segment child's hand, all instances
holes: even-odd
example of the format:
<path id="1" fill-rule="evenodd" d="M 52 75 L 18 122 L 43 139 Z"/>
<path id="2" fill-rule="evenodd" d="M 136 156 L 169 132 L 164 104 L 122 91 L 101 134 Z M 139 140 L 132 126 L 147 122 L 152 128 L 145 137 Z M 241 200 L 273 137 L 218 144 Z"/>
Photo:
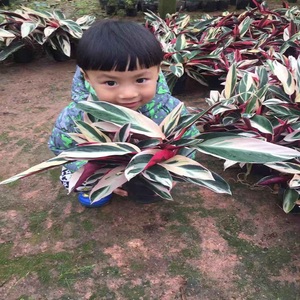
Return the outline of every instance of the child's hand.
<path id="1" fill-rule="evenodd" d="M 119 188 L 115 189 L 113 193 L 114 193 L 120 196 L 124 197 L 128 196 L 128 192 L 123 189 Z"/>

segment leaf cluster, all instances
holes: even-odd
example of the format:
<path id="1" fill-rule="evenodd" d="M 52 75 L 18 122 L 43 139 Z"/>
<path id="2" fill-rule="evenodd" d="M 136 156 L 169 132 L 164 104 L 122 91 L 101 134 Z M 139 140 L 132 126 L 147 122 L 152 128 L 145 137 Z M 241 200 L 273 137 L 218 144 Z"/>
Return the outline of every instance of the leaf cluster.
<path id="1" fill-rule="evenodd" d="M 266 60 L 271 58 L 273 51 L 286 55 L 299 56 L 299 19 L 300 11 L 298 7 L 286 7 L 272 10 L 267 7 L 265 1 L 254 8 L 247 7 L 246 11 L 240 14 L 224 12 L 222 16 L 212 16 L 205 14 L 197 19 L 192 19 L 187 15 L 178 12 L 163 19 L 151 12 L 146 12 L 146 25 L 155 35 L 160 42 L 165 54 L 163 64 L 163 68 L 167 76 L 168 83 L 172 89 L 178 78 L 185 74 L 189 76 L 203 85 L 207 85 L 206 76 L 225 77 L 231 65 L 235 62 L 238 70 L 252 70 L 257 66 L 262 65 Z"/>
<path id="2" fill-rule="evenodd" d="M 71 53 L 71 44 L 74 43 L 80 39 L 84 30 L 88 29 L 90 25 L 94 22 L 95 18 L 87 15 L 79 18 L 75 21 L 67 18 L 61 11 L 56 9 L 52 12 L 46 11 L 37 11 L 27 7 L 23 7 L 14 11 L 0 10 L 0 17 L 5 18 L 0 24 L 0 40 L 1 44 L 0 53 L 0 61 L 4 60 L 10 55 L 21 48 L 29 45 L 33 48 L 37 45 L 45 47 L 50 47 L 61 52 L 70 57 Z"/>
<path id="3" fill-rule="evenodd" d="M 185 135 L 188 129 L 203 117 L 208 111 L 183 114 L 183 103 L 179 104 L 159 125 L 138 112 L 123 107 L 100 101 L 93 101 L 92 95 L 90 100 L 76 104 L 85 112 L 83 121 L 76 121 L 77 132 L 68 134 L 78 143 L 74 148 L 66 150 L 57 156 L 31 168 L 0 183 L 5 184 L 42 171 L 76 161 L 85 162 L 85 164 L 73 174 L 70 183 L 69 192 L 74 191 L 85 182 L 93 185 L 90 195 L 91 201 L 96 201 L 110 194 L 118 187 L 135 178 L 139 178 L 144 184 L 162 198 L 172 200 L 171 190 L 175 181 L 190 182 L 218 193 L 231 193 L 228 183 L 217 174 L 211 171 L 193 158 L 192 153 L 197 151 L 227 160 L 233 160 L 245 163 L 269 163 L 280 162 L 294 158 L 300 155 L 298 151 L 235 133 L 204 133 L 193 136 Z"/>

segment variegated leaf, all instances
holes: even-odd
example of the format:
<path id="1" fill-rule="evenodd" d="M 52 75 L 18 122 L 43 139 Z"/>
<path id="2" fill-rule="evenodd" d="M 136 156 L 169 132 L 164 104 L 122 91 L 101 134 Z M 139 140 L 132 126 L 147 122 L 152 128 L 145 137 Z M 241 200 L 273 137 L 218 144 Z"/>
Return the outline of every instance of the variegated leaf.
<path id="1" fill-rule="evenodd" d="M 93 188 L 90 192 L 89 195 L 91 202 L 92 203 L 101 199 L 111 194 L 116 189 L 122 186 L 127 180 L 124 174 L 124 172 L 125 166 L 118 166 L 109 172 L 105 174 Z"/>
<path id="2" fill-rule="evenodd" d="M 88 113 L 92 115 L 100 121 L 112 123 L 120 127 L 126 124 L 131 124 L 131 131 L 137 133 L 154 138 L 160 138 L 164 139 L 165 136 L 158 125 L 153 121 L 140 113 L 139 113 L 128 108 L 116 105 L 111 104 L 107 102 L 101 101 L 84 101 L 77 103 L 77 107 Z"/>
<path id="3" fill-rule="evenodd" d="M 177 77 L 181 77 L 184 73 L 184 68 L 182 64 L 183 63 L 178 63 L 170 65 L 170 71 Z"/>
<path id="4" fill-rule="evenodd" d="M 140 149 L 136 146 L 129 143 L 125 143 L 117 142 L 115 143 L 112 142 L 108 143 L 91 143 L 87 145 L 82 146 L 80 145 L 68 150 L 63 152 L 58 155 L 58 157 L 63 158 L 69 160 L 79 160 L 100 159 L 109 156 L 114 156 L 139 153 Z"/>
<path id="5" fill-rule="evenodd" d="M 266 142 L 262 140 L 252 138 L 242 137 L 235 137 L 225 136 L 223 137 L 211 138 L 200 143 L 196 146 L 193 147 L 199 151 L 223 159 L 227 159 L 239 162 L 252 163 L 267 163 L 283 161 L 292 159 L 299 156 L 300 152 L 290 148 Z"/>
<path id="6" fill-rule="evenodd" d="M 89 124 L 83 121 L 78 120 L 74 122 L 78 128 L 83 135 L 84 135 L 88 142 L 111 142 L 111 140 L 107 135 L 102 132 L 96 127 L 92 124 Z"/>
<path id="7" fill-rule="evenodd" d="M 236 85 L 237 79 L 236 65 L 235 63 L 230 66 L 228 73 L 226 77 L 225 88 L 225 96 L 226 98 L 230 98 L 234 93 Z"/>
<path id="8" fill-rule="evenodd" d="M 37 22 L 31 22 L 27 21 L 27 22 L 22 23 L 21 28 L 21 34 L 22 38 L 24 38 L 31 34 L 38 26 L 40 24 Z"/>
<path id="9" fill-rule="evenodd" d="M 289 162 L 275 162 L 277 163 L 272 163 L 264 164 L 270 168 L 274 169 L 282 173 L 295 174 L 300 174 L 300 164 Z"/>
<path id="10" fill-rule="evenodd" d="M 292 188 L 300 188 L 300 174 L 295 174 L 291 180 L 290 179 L 289 186 Z"/>
<path id="11" fill-rule="evenodd" d="M 282 84 L 285 92 L 286 94 L 291 95 L 295 92 L 295 82 L 291 73 L 286 67 L 277 61 L 273 61 L 274 70 L 274 74 L 275 74 Z"/>
<path id="12" fill-rule="evenodd" d="M 11 177 L 1 182 L 0 181 L 0 185 L 10 183 L 27 176 L 32 175 L 36 173 L 38 173 L 47 169 L 53 168 L 64 164 L 68 162 L 68 161 L 63 158 L 59 157 L 55 157 L 46 161 L 34 166 L 30 168 L 25 171 Z"/>
<path id="13" fill-rule="evenodd" d="M 180 118 L 181 113 L 184 105 L 183 102 L 181 102 L 173 109 L 171 113 L 169 113 L 159 125 L 165 135 L 165 136 L 169 136 L 169 134 L 171 134 L 173 130 L 177 125 Z"/>
<path id="14" fill-rule="evenodd" d="M 296 202 L 299 198 L 299 194 L 296 190 L 288 188 L 287 188 L 284 193 L 283 200 L 283 209 L 285 213 L 289 213 L 294 207 L 296 203 Z"/>
<path id="15" fill-rule="evenodd" d="M 172 177 L 168 171 L 163 166 L 157 165 L 153 165 L 153 166 L 147 169 L 142 172 L 143 177 L 144 177 L 149 180 L 154 182 L 158 182 L 165 186 L 169 188 L 172 188 L 172 184 L 173 182 Z"/>
<path id="16" fill-rule="evenodd" d="M 142 172 L 146 167 L 151 159 L 159 150 L 157 149 L 148 149 L 135 155 L 130 161 L 126 167 L 125 172 L 125 177 L 126 177 L 128 181 Z"/>
<path id="17" fill-rule="evenodd" d="M 258 129 L 260 132 L 265 133 L 273 134 L 273 127 L 270 121 L 266 117 L 259 115 L 255 115 L 250 118 L 250 122 L 252 127 Z"/>
<path id="18" fill-rule="evenodd" d="M 201 179 L 208 180 L 213 180 L 213 177 L 210 171 L 197 162 L 187 157 L 179 155 L 175 155 L 175 156 L 169 159 L 164 162 L 159 163 L 159 165 L 163 166 L 165 168 L 170 172 L 178 175 L 188 177 Z"/>

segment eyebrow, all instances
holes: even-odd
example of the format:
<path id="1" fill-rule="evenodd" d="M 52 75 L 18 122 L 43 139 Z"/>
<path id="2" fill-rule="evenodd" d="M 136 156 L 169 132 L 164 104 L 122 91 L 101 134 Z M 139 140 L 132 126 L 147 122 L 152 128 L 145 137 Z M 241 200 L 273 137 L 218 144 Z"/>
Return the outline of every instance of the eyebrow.
<path id="1" fill-rule="evenodd" d="M 119 77 L 120 76 L 115 76 L 110 74 L 110 71 L 106 72 L 108 73 L 104 72 L 101 75 L 101 77 L 104 77 L 110 79 L 118 79 Z M 136 75 L 133 77 L 139 78 L 137 77 L 141 77 L 149 75 L 151 73 L 147 70 L 141 70 L 139 73 L 135 74 Z M 117 72 L 120 73 L 125 73 L 123 72 Z M 132 71 L 127 71 L 130 72 Z M 125 72 L 127 72 L 126 70 Z"/>

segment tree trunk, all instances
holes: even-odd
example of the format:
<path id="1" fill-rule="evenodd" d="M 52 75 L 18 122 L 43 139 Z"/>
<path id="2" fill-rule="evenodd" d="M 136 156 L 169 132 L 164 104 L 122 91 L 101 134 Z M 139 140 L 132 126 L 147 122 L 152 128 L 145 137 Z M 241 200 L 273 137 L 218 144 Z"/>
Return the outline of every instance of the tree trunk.
<path id="1" fill-rule="evenodd" d="M 176 12 L 176 0 L 159 0 L 159 2 L 158 11 L 161 18 L 165 18 L 165 17 L 167 13 L 172 14 Z"/>

